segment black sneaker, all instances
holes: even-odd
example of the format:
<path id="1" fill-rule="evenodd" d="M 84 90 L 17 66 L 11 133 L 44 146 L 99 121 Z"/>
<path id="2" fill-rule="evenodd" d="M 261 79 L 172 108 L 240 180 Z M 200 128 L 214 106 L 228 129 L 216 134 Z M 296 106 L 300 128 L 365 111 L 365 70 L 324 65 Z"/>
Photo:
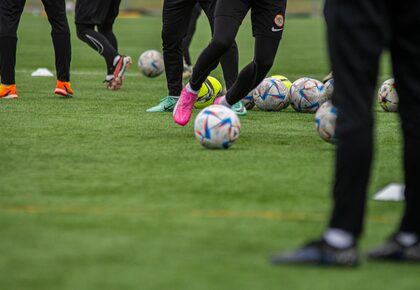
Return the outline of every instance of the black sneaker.
<path id="1" fill-rule="evenodd" d="M 381 246 L 372 250 L 367 253 L 369 259 L 376 260 L 401 261 L 399 262 L 420 262 L 420 241 L 411 246 L 407 247 L 403 246 L 402 244 L 398 242 L 395 234 L 387 241 Z"/>
<path id="2" fill-rule="evenodd" d="M 359 262 L 357 249 L 355 245 L 345 249 L 338 249 L 328 245 L 324 240 L 320 240 L 309 243 L 303 247 L 293 252 L 289 253 L 275 255 L 271 257 L 271 262 L 276 265 L 292 264 L 299 265 L 309 265 L 332 266 L 357 267 Z"/>

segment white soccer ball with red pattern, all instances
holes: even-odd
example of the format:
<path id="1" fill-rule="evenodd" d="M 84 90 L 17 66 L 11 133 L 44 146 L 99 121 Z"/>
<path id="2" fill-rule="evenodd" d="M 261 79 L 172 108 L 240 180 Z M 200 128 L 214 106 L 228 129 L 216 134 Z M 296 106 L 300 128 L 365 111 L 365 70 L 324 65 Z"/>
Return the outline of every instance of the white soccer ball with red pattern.
<path id="1" fill-rule="evenodd" d="M 164 72 L 164 63 L 163 56 L 159 51 L 153 50 L 148 50 L 141 54 L 141 55 L 138 60 L 138 65 L 139 71 L 145 75 L 145 76 L 153 78 L 158 76 Z"/>
<path id="2" fill-rule="evenodd" d="M 206 148 L 211 149 L 229 149 L 236 141 L 239 138 L 241 127 L 239 119 L 235 113 L 230 109 L 221 105 L 212 105 L 202 110 L 195 119 L 194 128 L 195 135 L 199 143 Z"/>
<path id="3" fill-rule="evenodd" d="M 317 80 L 310 78 L 300 78 L 294 82 L 290 90 L 290 97 L 292 106 L 297 112 L 312 113 L 316 112 L 322 103 L 322 97 L 324 90 L 324 84 Z"/>
<path id="4" fill-rule="evenodd" d="M 397 92 L 395 88 L 395 84 L 394 79 L 389 79 L 383 83 L 378 92 L 378 101 L 383 110 L 389 112 L 397 112 L 398 110 L 399 98 Z"/>

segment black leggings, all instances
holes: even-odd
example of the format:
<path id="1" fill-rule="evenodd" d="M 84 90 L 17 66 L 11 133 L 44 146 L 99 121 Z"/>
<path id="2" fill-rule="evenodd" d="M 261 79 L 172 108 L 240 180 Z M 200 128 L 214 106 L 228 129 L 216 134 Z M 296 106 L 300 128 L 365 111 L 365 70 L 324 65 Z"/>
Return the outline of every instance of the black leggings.
<path id="1" fill-rule="evenodd" d="M 279 39 L 262 36 L 255 36 L 255 49 L 253 61 L 246 66 L 240 73 L 236 81 L 226 94 L 226 99 L 229 104 L 234 104 L 243 98 L 263 80 L 271 68 L 275 58 L 280 41 Z M 240 26 L 240 22 L 228 16 L 220 16 L 215 18 L 215 31 L 212 40 L 205 50 L 201 53 L 193 70 L 193 74 L 190 81 L 191 89 L 200 90 L 201 86 L 212 70 L 216 68 L 221 56 L 232 46 Z"/>
<path id="2" fill-rule="evenodd" d="M 76 24 L 78 38 L 85 42 L 92 48 L 102 55 L 106 62 L 107 66 L 108 74 L 112 74 L 114 65 L 113 64 L 115 57 L 118 56 L 118 44 L 117 39 L 114 33 L 113 34 L 112 24 L 108 24 L 98 25 L 97 28 L 98 31 L 95 31 L 95 25 L 91 24 Z"/>

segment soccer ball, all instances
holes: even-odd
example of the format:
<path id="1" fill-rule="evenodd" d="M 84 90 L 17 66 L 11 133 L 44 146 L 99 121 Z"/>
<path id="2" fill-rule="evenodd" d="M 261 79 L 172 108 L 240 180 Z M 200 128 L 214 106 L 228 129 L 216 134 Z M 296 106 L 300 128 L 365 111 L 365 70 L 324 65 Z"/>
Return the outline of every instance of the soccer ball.
<path id="1" fill-rule="evenodd" d="M 321 104 L 321 96 L 323 92 L 323 83 L 317 80 L 309 78 L 300 78 L 293 83 L 290 92 L 290 99 L 292 107 L 298 112 L 309 112 L 313 113 L 317 111 Z"/>
<path id="2" fill-rule="evenodd" d="M 254 90 L 252 90 L 249 94 L 242 99 L 242 102 L 246 109 L 249 110 L 253 109 L 255 107 L 254 96 Z"/>
<path id="3" fill-rule="evenodd" d="M 389 112 L 397 112 L 398 110 L 399 98 L 397 92 L 395 88 L 395 84 L 394 79 L 389 79 L 383 83 L 378 92 L 378 101 L 383 110 Z"/>
<path id="4" fill-rule="evenodd" d="M 203 84 L 199 92 L 197 100 L 194 106 L 198 109 L 202 109 L 209 106 L 213 104 L 215 99 L 221 95 L 222 91 L 222 86 L 221 84 L 216 78 L 209 76 Z"/>
<path id="5" fill-rule="evenodd" d="M 289 105 L 289 91 L 284 83 L 278 79 L 274 78 L 266 78 L 254 91 L 254 102 L 258 108 L 264 111 L 279 111 L 285 108 Z"/>
<path id="6" fill-rule="evenodd" d="M 164 62 L 163 57 L 161 53 L 155 50 L 148 50 L 141 54 L 141 55 L 138 60 L 138 65 L 139 71 L 148 77 L 156 77 L 163 73 L 164 69 Z"/>
<path id="7" fill-rule="evenodd" d="M 241 128 L 239 119 L 235 113 L 230 109 L 221 105 L 212 105 L 201 111 L 197 116 L 195 120 L 194 129 L 195 135 L 199 143 L 206 148 L 211 149 L 227 149 L 232 146 L 239 137 Z"/>
<path id="8" fill-rule="evenodd" d="M 275 75 L 271 77 L 279 80 L 285 84 L 288 90 L 290 90 L 291 86 L 292 86 L 292 82 L 286 77 L 282 75 Z"/>
<path id="9" fill-rule="evenodd" d="M 315 120 L 316 129 L 321 138 L 326 141 L 330 143 L 336 143 L 335 130 L 336 127 L 337 111 L 330 100 L 323 103 L 316 113 Z"/>
<path id="10" fill-rule="evenodd" d="M 334 79 L 329 79 L 329 80 L 325 82 L 322 95 L 321 96 L 321 103 L 323 103 L 329 100 L 331 100 L 333 95 L 334 89 L 335 84 Z"/>

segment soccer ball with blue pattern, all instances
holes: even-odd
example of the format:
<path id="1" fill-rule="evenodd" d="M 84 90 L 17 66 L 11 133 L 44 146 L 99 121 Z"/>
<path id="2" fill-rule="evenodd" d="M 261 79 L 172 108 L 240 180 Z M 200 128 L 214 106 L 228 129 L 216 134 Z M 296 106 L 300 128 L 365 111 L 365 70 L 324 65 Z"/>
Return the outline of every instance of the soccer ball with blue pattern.
<path id="1" fill-rule="evenodd" d="M 164 62 L 163 57 L 161 53 L 155 50 L 148 50 L 141 54 L 141 55 L 138 60 L 138 65 L 139 71 L 148 77 L 156 77 L 163 73 L 164 69 Z"/>
<path id="2" fill-rule="evenodd" d="M 197 116 L 195 120 L 194 129 L 195 135 L 199 143 L 206 148 L 211 149 L 227 149 L 231 147 L 239 137 L 241 127 L 239 119 L 235 113 L 230 109 L 221 105 L 212 105 L 201 111 Z"/>
<path id="3" fill-rule="evenodd" d="M 254 96 L 254 90 L 253 90 L 246 96 L 242 99 L 242 102 L 246 109 L 249 110 L 253 109 L 255 107 Z"/>
<path id="4" fill-rule="evenodd" d="M 332 99 L 333 93 L 334 93 L 335 83 L 334 79 L 330 79 L 324 83 L 323 94 L 322 92 L 321 98 L 321 102 L 323 103 L 327 101 Z"/>
<path id="5" fill-rule="evenodd" d="M 290 100 L 289 95 L 289 91 L 284 83 L 280 80 L 276 78 L 266 78 L 254 91 L 254 102 L 258 108 L 264 111 L 279 111 L 285 108 L 289 105 Z"/>
<path id="6" fill-rule="evenodd" d="M 394 79 L 389 79 L 382 84 L 378 92 L 378 101 L 383 110 L 387 112 L 396 112 L 398 111 L 399 103 L 399 98 L 396 90 L 395 85 Z"/>
<path id="7" fill-rule="evenodd" d="M 330 143 L 336 143 L 336 138 L 335 133 L 336 127 L 337 111 L 330 100 L 323 103 L 316 113 L 315 120 L 316 129 L 320 137 L 324 140 Z"/>
<path id="8" fill-rule="evenodd" d="M 290 94 L 291 104 L 294 109 L 298 112 L 311 113 L 315 113 L 322 104 L 322 96 L 324 91 L 324 87 L 323 83 L 317 80 L 309 78 L 300 78 L 294 82 L 290 90 Z"/>

